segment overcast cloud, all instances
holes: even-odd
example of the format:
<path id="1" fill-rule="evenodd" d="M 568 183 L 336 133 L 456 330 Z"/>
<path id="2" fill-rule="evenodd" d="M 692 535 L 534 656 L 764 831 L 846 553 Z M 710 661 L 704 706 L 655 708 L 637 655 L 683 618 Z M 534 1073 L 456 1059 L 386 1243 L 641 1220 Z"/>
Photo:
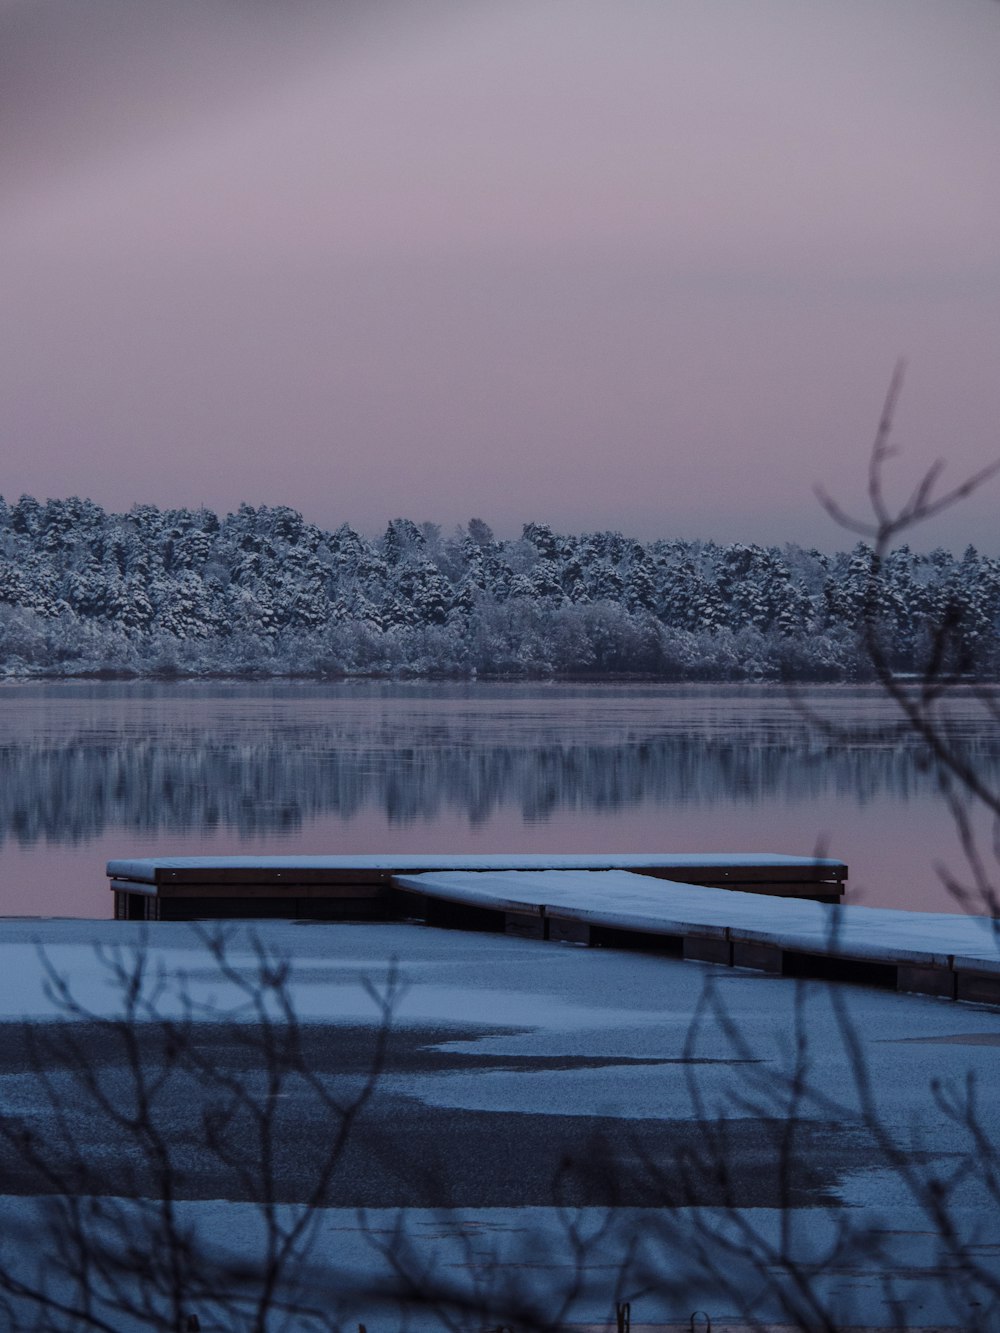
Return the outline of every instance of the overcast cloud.
<path id="1" fill-rule="evenodd" d="M 531 518 L 572 530 L 614 527 L 636 534 L 844 545 L 810 495 L 819 480 L 850 503 L 860 497 L 868 442 L 895 357 L 911 365 L 899 421 L 902 480 L 942 453 L 956 474 L 1000 454 L 1000 72 L 1000 7 L 989 0 L 754 0 L 542 0 L 313 3 L 297 0 L 5 0 L 0 3 L 0 411 L 4 496 L 87 494 L 104 505 L 288 503 L 317 523 L 376 530 L 397 513 L 450 525 L 478 513 L 506 535 Z M 929 531 L 927 540 L 997 550 L 994 493 Z"/>

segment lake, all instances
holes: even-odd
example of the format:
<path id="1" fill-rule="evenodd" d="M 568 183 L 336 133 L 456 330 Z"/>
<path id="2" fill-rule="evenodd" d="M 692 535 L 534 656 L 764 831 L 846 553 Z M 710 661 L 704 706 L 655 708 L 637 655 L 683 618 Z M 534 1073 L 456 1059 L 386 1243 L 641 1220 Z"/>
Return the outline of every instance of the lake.
<path id="1" fill-rule="evenodd" d="M 874 687 L 811 688 L 802 698 L 812 711 L 837 725 L 871 730 L 846 741 L 825 735 L 778 686 L 703 687 L 636 684 L 222 683 L 7 683 L 0 688 L 0 915 L 107 917 L 112 911 L 103 868 L 109 857 L 245 853 L 498 852 L 821 852 L 849 862 L 849 901 L 919 910 L 958 910 L 935 873 L 935 862 L 961 868 L 960 848 L 926 756 L 917 741 L 877 735 L 893 714 Z M 971 693 L 956 700 L 951 723 L 984 772 L 1000 776 L 1000 723 L 984 724 Z"/>

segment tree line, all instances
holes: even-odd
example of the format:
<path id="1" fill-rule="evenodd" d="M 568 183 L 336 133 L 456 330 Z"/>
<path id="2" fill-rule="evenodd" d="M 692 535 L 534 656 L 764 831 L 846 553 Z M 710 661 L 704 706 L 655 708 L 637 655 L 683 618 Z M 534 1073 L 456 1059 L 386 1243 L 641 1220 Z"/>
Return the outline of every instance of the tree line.
<path id="1" fill-rule="evenodd" d="M 9 675 L 391 675 L 532 677 L 633 674 L 671 680 L 866 680 L 873 669 L 859 626 L 875 617 L 887 659 L 897 672 L 922 674 L 946 624 L 950 668 L 970 678 L 995 678 L 999 668 L 1000 562 L 969 547 L 960 558 L 940 548 L 923 554 L 902 545 L 885 555 L 864 543 L 832 555 L 798 547 L 663 539 L 643 543 L 616 532 L 559 534 L 546 524 L 528 523 L 518 539 L 499 540 L 480 518 L 446 535 L 434 524 L 395 518 L 380 537 L 368 538 L 347 525 L 325 532 L 288 507 L 244 505 L 224 518 L 207 509 L 163 509 L 144 504 L 118 515 L 82 498 L 41 501 L 25 496 L 12 505 L 0 498 L 0 672 Z"/>

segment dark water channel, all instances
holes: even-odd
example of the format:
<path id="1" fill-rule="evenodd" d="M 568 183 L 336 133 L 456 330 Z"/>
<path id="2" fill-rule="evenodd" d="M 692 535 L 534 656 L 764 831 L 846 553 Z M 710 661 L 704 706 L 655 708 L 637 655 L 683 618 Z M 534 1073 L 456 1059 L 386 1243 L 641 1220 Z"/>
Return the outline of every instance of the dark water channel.
<path id="1" fill-rule="evenodd" d="M 9 684 L 0 688 L 0 915 L 110 915 L 103 863 L 111 856 L 217 853 L 325 853 L 507 851 L 778 851 L 810 856 L 818 847 L 850 863 L 852 897 L 869 904 L 928 910 L 955 910 L 934 869 L 935 861 L 961 865 L 955 834 L 920 744 L 872 735 L 837 741 L 806 720 L 778 687 L 673 687 L 638 685 L 220 684 Z M 808 692 L 808 706 L 837 724 L 877 728 L 893 716 L 875 689 L 834 687 Z M 954 727 L 984 772 L 1000 773 L 1000 727 L 985 727 L 970 697 L 954 709 Z"/>

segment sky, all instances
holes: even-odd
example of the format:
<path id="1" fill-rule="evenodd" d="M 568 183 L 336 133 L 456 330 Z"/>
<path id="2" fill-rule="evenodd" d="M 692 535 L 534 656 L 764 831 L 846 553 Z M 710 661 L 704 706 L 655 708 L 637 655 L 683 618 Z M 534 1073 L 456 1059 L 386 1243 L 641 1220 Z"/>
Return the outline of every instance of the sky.
<path id="1" fill-rule="evenodd" d="M 1000 3 L 980 0 L 427 0 L 0 0 L 0 495 L 88 496 L 107 507 L 290 504 L 315 523 L 377 533 L 397 514 L 450 527 L 478 515 L 507 537 L 532 520 L 569 532 L 614 528 L 634 535 L 843 546 L 854 541 L 823 513 L 812 490 L 818 484 L 862 514 L 868 450 L 895 360 L 908 359 L 888 489 L 899 498 L 938 456 L 954 480 L 1000 455 Z M 913 546 L 974 544 L 996 554 L 1000 481 L 912 537 Z"/>

